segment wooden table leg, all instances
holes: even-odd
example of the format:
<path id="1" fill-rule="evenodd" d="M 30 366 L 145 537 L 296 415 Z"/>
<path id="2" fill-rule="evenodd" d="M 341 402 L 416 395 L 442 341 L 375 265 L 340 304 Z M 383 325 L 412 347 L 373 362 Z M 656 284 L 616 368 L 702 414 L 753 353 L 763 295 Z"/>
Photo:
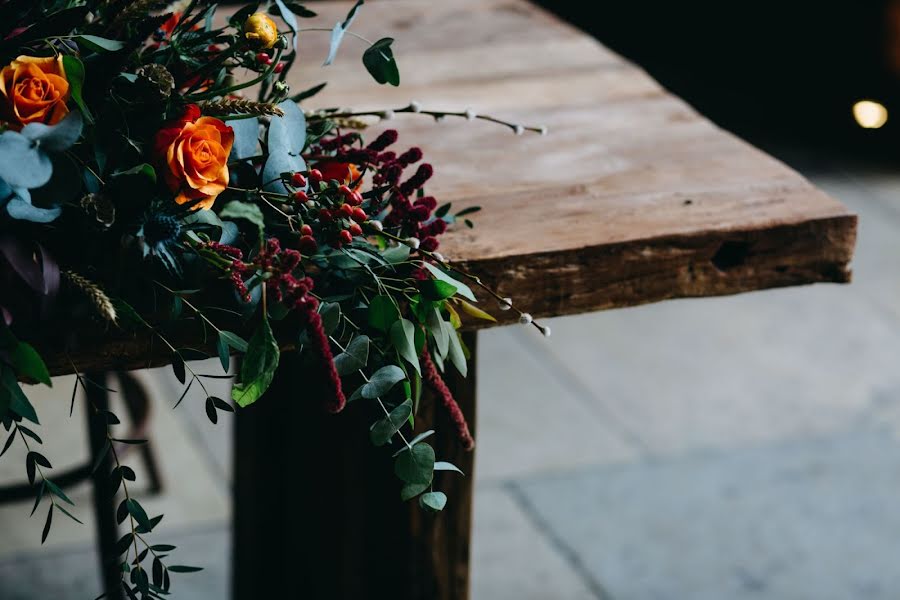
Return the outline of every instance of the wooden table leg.
<path id="1" fill-rule="evenodd" d="M 235 422 L 233 600 L 258 599 L 263 590 L 294 591 L 299 598 L 320 599 L 466 600 L 469 595 L 469 564 L 474 453 L 462 451 L 446 412 L 430 397 L 423 398 L 416 421 L 416 432 L 434 428 L 438 433 L 430 438 L 439 460 L 451 461 L 466 473 L 466 478 L 449 472 L 437 472 L 435 487 L 448 495 L 447 509 L 436 515 L 426 513 L 414 502 L 400 502 L 400 483 L 393 473 L 392 451 L 372 446 L 367 436 L 373 415 L 363 401 L 351 403 L 340 415 L 325 415 L 310 382 L 296 379 L 298 357 L 287 353 L 268 393 L 260 402 L 238 412 Z M 475 431 L 475 333 L 463 336 L 473 355 L 468 379 L 449 375 L 447 382 Z"/>
<path id="2" fill-rule="evenodd" d="M 101 464 L 92 475 L 93 489 L 93 500 L 99 558 L 106 600 L 121 600 L 125 598 L 115 554 L 115 548 L 118 537 L 118 529 L 115 512 L 114 493 L 112 488 L 110 474 L 114 465 L 111 453 L 107 452 Z M 91 464 L 95 464 L 99 454 L 103 449 L 107 438 L 107 425 L 105 419 L 96 418 L 92 410 L 88 409 L 86 413 L 91 452 Z M 109 392 L 97 386 L 106 386 L 107 373 L 86 373 L 87 379 L 97 385 L 88 384 L 85 389 L 89 403 L 99 410 L 109 410 Z"/>

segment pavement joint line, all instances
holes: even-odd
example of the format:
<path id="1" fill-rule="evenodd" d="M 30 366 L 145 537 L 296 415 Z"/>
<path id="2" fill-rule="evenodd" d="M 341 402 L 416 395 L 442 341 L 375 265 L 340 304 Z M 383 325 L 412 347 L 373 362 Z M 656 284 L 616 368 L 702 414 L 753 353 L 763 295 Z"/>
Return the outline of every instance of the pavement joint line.
<path id="1" fill-rule="evenodd" d="M 94 553 L 98 550 L 92 533 L 90 541 L 78 542 L 73 542 L 60 546 L 48 548 L 39 548 L 19 552 L 0 558 L 0 566 L 18 563 L 52 558 L 75 553 Z M 195 526 L 181 527 L 177 534 L 169 535 L 167 543 L 195 535 L 199 535 L 216 532 L 223 529 L 230 530 L 231 526 L 231 519 L 227 519 L 220 521 L 210 522 Z M 163 543 L 161 539 L 158 543 Z"/>
<path id="2" fill-rule="evenodd" d="M 596 600 L 614 600 L 612 596 L 594 576 L 584 563 L 576 551 L 565 542 L 540 515 L 523 490 L 514 482 L 507 482 L 502 487 L 516 505 L 536 529 L 541 536 L 545 538 L 551 547 L 573 570 L 582 581 Z"/>
<path id="3" fill-rule="evenodd" d="M 572 394 L 576 400 L 587 406 L 590 410 L 607 421 L 611 432 L 619 436 L 624 443 L 633 447 L 638 453 L 646 456 L 652 454 L 651 446 L 603 401 L 596 397 L 592 389 L 575 374 L 557 355 L 542 348 L 540 343 L 530 343 L 534 340 L 523 340 L 525 333 L 514 329 L 513 334 L 519 338 L 523 350 L 535 358 L 544 370 Z M 559 374 L 564 372 L 565 376 L 560 378 Z M 594 403 L 590 400 L 600 400 Z M 547 366 L 550 362 L 553 367 Z"/>

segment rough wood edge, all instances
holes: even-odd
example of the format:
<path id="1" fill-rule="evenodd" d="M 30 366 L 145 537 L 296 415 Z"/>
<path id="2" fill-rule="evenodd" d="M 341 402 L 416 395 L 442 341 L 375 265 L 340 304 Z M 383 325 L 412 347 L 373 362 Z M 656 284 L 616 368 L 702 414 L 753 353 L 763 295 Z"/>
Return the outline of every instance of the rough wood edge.
<path id="1" fill-rule="evenodd" d="M 702 234 L 677 235 L 562 251 L 473 262 L 465 266 L 490 286 L 513 298 L 516 305 L 538 317 L 561 316 L 637 305 L 670 299 L 735 294 L 748 291 L 825 282 L 848 283 L 851 278 L 850 263 L 855 245 L 857 216 L 848 214 L 767 228 L 707 232 Z M 94 369 L 130 370 L 169 364 L 171 353 L 148 333 L 82 339 L 80 346 L 65 353 L 42 348 L 52 375 L 71 374 L 70 358 L 79 371 Z M 177 347 L 195 347 L 215 356 L 214 339 L 204 347 L 194 333 L 184 331 L 168 336 Z M 503 324 L 515 323 L 515 313 L 496 309 L 496 304 L 481 293 L 483 307 Z M 497 324 L 467 319 L 465 329 L 479 329 Z"/>

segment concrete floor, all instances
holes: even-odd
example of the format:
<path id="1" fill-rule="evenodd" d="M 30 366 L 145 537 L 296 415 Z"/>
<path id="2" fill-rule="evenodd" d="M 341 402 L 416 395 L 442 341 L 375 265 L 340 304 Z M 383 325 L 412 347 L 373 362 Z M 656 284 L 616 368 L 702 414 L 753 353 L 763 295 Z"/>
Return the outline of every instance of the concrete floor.
<path id="1" fill-rule="evenodd" d="M 473 585 L 475 600 L 535 599 L 700 600 L 900 598 L 900 574 L 892 560 L 900 554 L 900 303 L 900 175 L 801 155 L 800 169 L 862 217 L 853 285 L 824 285 L 747 294 L 737 297 L 683 301 L 553 320 L 554 336 L 547 341 L 523 328 L 502 328 L 481 334 Z M 178 393 L 167 372 L 153 380 L 159 399 L 156 434 L 164 440 L 163 469 L 179 485 L 147 505 L 166 514 L 167 540 L 180 546 L 181 561 L 207 566 L 204 572 L 179 577 L 179 599 L 227 598 L 229 427 L 207 423 L 200 400 L 169 411 Z M 94 570 L 91 528 L 57 521 L 48 544 L 39 548 L 41 519 L 27 517 L 31 503 L 0 507 L 0 599 L 93 598 L 99 585 Z M 66 425 L 69 388 L 61 382 L 40 408 L 47 421 L 47 455 L 62 464 L 86 453 L 80 419 Z M 22 457 L 14 453 L 0 461 L 0 482 L 23 478 Z M 86 489 L 73 492 L 82 516 L 88 513 Z"/>

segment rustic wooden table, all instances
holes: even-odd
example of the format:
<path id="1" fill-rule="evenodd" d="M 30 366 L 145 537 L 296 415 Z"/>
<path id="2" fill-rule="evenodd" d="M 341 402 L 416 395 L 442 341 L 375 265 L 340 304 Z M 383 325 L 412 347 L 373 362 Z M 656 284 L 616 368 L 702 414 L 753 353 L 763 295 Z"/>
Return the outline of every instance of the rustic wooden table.
<path id="1" fill-rule="evenodd" d="M 522 0 L 394 0 L 366 5 L 352 28 L 370 39 L 393 35 L 403 83 L 400 88 L 378 86 L 364 73 L 356 40 L 347 38 L 335 65 L 322 70 L 315 67 L 326 54 L 327 34 L 305 33 L 300 38 L 302 69 L 288 81 L 296 92 L 327 79 L 329 87 L 306 106 L 403 107 L 413 98 L 428 108 L 459 110 L 468 107 L 518 122 L 548 126 L 549 136 L 516 136 L 495 125 L 458 119 L 435 124 L 423 116 L 401 115 L 387 125 L 399 129 L 402 142 L 420 146 L 437 170 L 428 191 L 457 208 L 479 204 L 475 230 L 459 229 L 447 235 L 441 250 L 537 316 L 563 315 L 684 297 L 707 296 L 818 282 L 849 282 L 857 217 L 786 166 L 713 125 L 642 72 L 589 37 Z M 363 420 L 351 409 L 327 418 L 314 409 L 313 391 L 292 377 L 290 354 L 267 397 L 236 416 L 234 568 L 235 599 L 257 598 L 264 589 L 302 598 L 389 598 L 456 599 L 467 598 L 473 455 L 461 451 L 444 416 L 425 403 L 416 428 L 436 427 L 445 434 L 434 439 L 438 455 L 462 467 L 468 477 L 440 475 L 436 485 L 450 497 L 445 513 L 427 516 L 412 503 L 401 504 L 388 453 L 370 448 Z M 100 346 L 77 361 L 82 368 L 121 368 L 138 366 L 147 344 L 121 340 Z M 475 414 L 475 373 L 466 380 L 451 377 L 450 384 L 472 422 Z M 351 3 L 331 2 L 314 6 L 330 22 L 341 20 Z M 474 354 L 476 337 L 472 331 L 465 338 Z M 502 323 L 512 314 L 493 310 Z"/>

